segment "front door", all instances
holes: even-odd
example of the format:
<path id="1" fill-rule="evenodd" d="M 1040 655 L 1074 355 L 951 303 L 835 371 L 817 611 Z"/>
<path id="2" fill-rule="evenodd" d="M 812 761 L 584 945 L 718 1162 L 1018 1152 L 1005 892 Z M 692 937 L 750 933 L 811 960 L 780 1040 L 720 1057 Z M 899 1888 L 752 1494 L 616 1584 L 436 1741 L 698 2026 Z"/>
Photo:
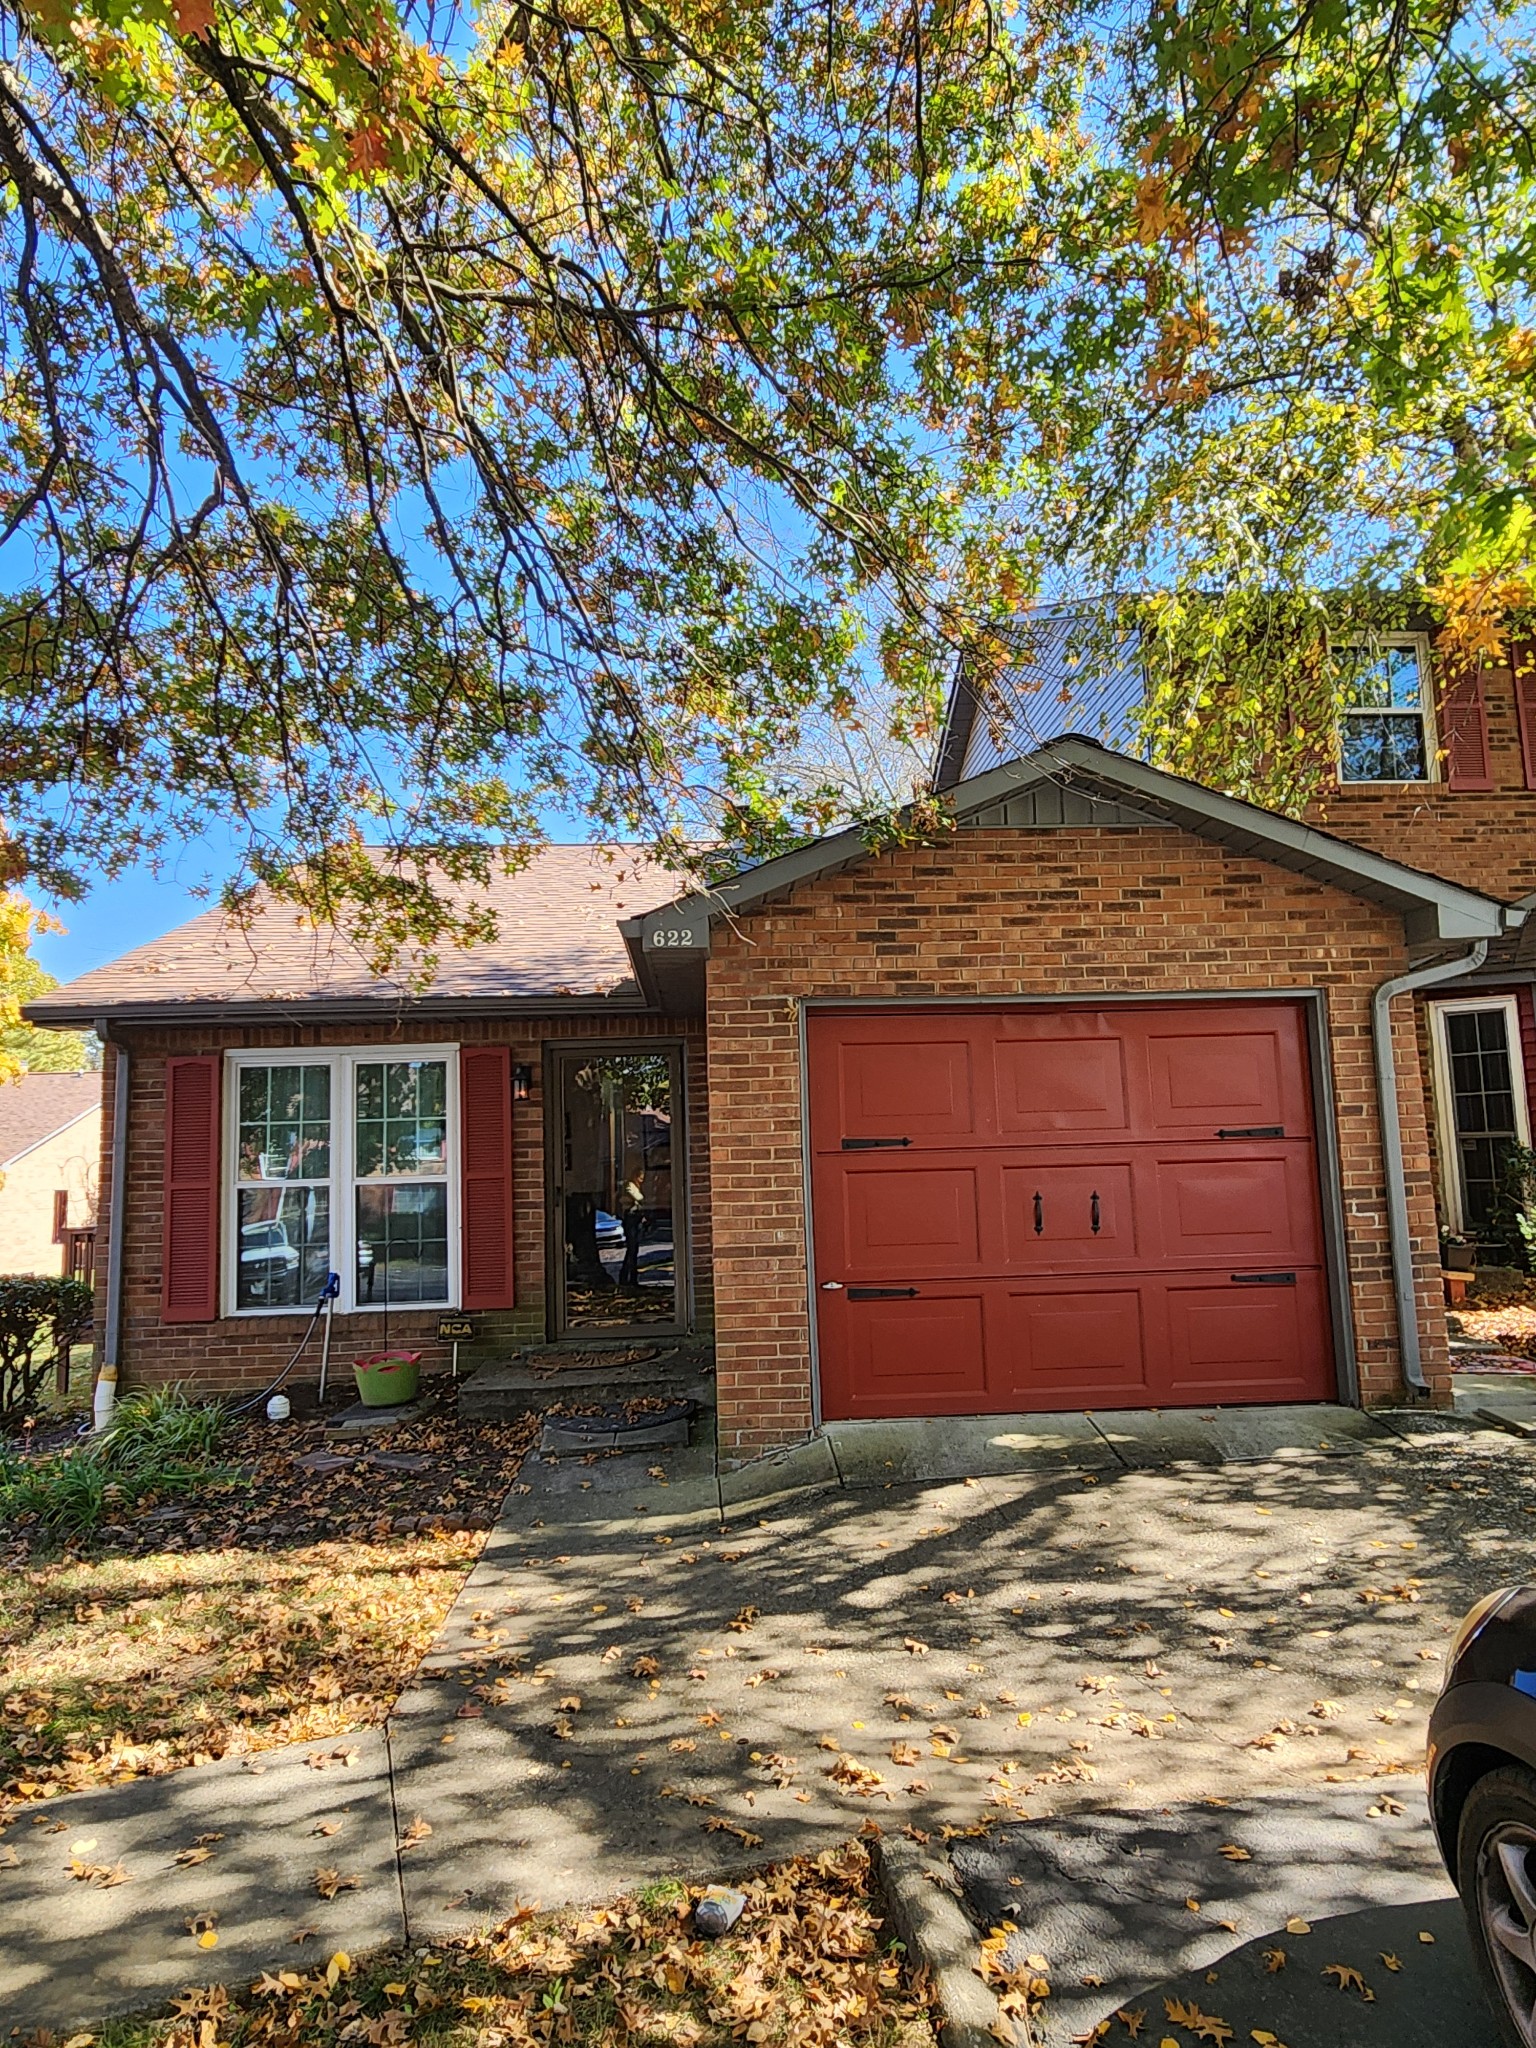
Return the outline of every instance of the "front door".
<path id="1" fill-rule="evenodd" d="M 1287 1002 L 1200 1002 L 1141 1006 L 820 1012 L 810 1020 L 809 1059 L 816 1280 L 824 1413 L 830 1418 L 1333 1399 L 1335 1395 L 1315 1124 L 1303 1009 Z"/>
<path id="2" fill-rule="evenodd" d="M 553 1055 L 550 1211 L 554 1297 L 553 1334 L 683 1328 L 685 1313 L 681 1194 L 685 1163 L 682 1111 L 682 1049 L 664 1046 L 656 1049 L 561 1050 Z"/>

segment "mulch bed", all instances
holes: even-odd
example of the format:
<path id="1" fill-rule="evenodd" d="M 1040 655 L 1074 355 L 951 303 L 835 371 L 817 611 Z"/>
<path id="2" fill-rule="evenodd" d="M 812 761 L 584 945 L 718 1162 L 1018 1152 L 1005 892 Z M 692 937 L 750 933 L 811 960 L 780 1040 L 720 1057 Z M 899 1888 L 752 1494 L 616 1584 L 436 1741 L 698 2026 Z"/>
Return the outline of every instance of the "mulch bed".
<path id="1" fill-rule="evenodd" d="M 273 1424 L 260 1415 L 240 1417 L 230 1425 L 218 1452 L 231 1480 L 188 1498 L 168 1498 L 63 1546 L 73 1553 L 141 1555 L 235 1545 L 246 1547 L 303 1546 L 322 1540 L 371 1541 L 386 1535 L 489 1530 L 540 1424 L 532 1414 L 508 1422 L 458 1421 L 455 1388 L 448 1386 L 430 1411 L 375 1434 L 341 1435 L 327 1430 L 323 1414 Z M 37 1552 L 57 1553 L 61 1546 L 57 1533 L 21 1527 L 5 1533 L 4 1561 L 16 1563 Z"/>

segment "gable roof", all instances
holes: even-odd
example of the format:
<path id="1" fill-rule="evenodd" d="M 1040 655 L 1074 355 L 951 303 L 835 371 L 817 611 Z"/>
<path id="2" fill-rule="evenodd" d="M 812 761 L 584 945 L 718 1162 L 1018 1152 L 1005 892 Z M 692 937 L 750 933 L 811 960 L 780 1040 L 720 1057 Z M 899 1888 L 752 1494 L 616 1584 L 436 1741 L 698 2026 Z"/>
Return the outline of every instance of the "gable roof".
<path id="1" fill-rule="evenodd" d="M 0 1167 L 8 1164 L 49 1138 L 101 1108 L 102 1084 L 99 1071 L 72 1074 L 28 1072 L 0 1085 Z"/>
<path id="2" fill-rule="evenodd" d="M 1135 714 L 1147 691 L 1141 637 L 1134 624 L 1110 631 L 1091 610 L 1065 607 L 1030 610 L 1000 629 L 1016 655 L 988 689 L 985 706 L 978 695 L 969 663 L 963 657 L 957 664 L 939 746 L 934 782 L 944 792 L 973 775 L 1016 759 L 1067 733 L 1090 737 L 1121 752 L 1137 745 Z"/>
<path id="3" fill-rule="evenodd" d="M 964 780 L 945 793 L 959 825 L 1173 824 L 1242 855 L 1251 855 L 1393 909 L 1403 917 L 1410 944 L 1448 944 L 1494 937 L 1525 922 L 1526 911 L 1397 862 L 1327 833 L 1113 752 L 1092 739 L 1070 733 L 1024 756 Z M 706 957 L 709 926 L 725 917 L 749 913 L 801 883 L 837 872 L 870 857 L 863 831 L 854 827 L 745 871 L 708 893 L 695 893 L 626 923 L 623 928 L 643 986 L 658 992 L 684 961 Z"/>
<path id="4" fill-rule="evenodd" d="M 450 902 L 487 905 L 497 918 L 498 937 L 480 946 L 444 946 L 430 987 L 418 994 L 410 986 L 408 960 L 386 976 L 375 973 L 362 951 L 334 929 L 310 926 L 290 905 L 260 896 L 248 926 L 215 909 L 24 1006 L 34 1024 L 79 1027 L 99 1017 L 233 1021 L 274 1012 L 377 1015 L 381 1006 L 517 1009 L 644 1007 L 617 924 L 619 918 L 663 901 L 678 879 L 635 848 L 586 845 L 546 845 L 514 874 L 496 874 L 486 883 L 441 883 Z"/>

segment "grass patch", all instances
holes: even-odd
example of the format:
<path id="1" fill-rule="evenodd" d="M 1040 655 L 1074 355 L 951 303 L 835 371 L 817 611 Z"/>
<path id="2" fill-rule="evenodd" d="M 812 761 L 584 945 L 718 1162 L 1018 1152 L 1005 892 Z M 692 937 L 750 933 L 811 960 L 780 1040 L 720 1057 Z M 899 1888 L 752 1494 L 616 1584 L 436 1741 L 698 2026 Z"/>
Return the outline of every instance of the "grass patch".
<path id="1" fill-rule="evenodd" d="M 606 1909 L 541 1916 L 522 1912 L 490 1934 L 353 1964 L 343 1957 L 289 1964 L 236 1991 L 217 1986 L 183 1994 L 170 2017 L 113 2022 L 91 2037 L 99 2048 L 326 2048 L 420 2043 L 425 2048 L 515 2048 L 515 2044 L 570 2044 L 570 2048 L 716 2048 L 745 2041 L 771 2048 L 934 2048 L 927 1991 L 883 1938 L 865 1845 L 858 1841 L 772 1867 L 744 1883 L 749 1905 L 733 1933 L 714 1941 L 695 1936 L 689 1918 L 696 1891 L 659 1885 Z"/>
<path id="2" fill-rule="evenodd" d="M 166 1400 L 130 1407 L 114 1456 L 118 1471 L 162 1476 L 134 1501 L 112 1500 L 109 1519 L 89 1529 L 34 1520 L 0 1557 L 0 1818 L 9 1804 L 291 1743 L 328 1738 L 381 1720 L 438 1630 L 474 1561 L 537 1424 L 459 1425 L 445 1415 L 401 1426 L 382 1447 L 355 1445 L 340 1469 L 315 1471 L 310 1454 L 331 1456 L 321 1425 L 208 1424 L 208 1412 Z M 179 1492 L 163 1483 L 165 1467 L 216 1456 L 238 1473 L 238 1483 Z"/>
<path id="3" fill-rule="evenodd" d="M 41 1456 L 26 1456 L 0 1445 L 0 1523 L 28 1520 L 45 1529 L 84 1535 L 127 1510 L 229 1481 L 232 1476 L 214 1462 L 214 1454 L 227 1425 L 224 1411 L 212 1404 L 192 1402 L 179 1387 L 167 1386 L 128 1395 L 120 1404 L 109 1428 L 64 1450 Z"/>

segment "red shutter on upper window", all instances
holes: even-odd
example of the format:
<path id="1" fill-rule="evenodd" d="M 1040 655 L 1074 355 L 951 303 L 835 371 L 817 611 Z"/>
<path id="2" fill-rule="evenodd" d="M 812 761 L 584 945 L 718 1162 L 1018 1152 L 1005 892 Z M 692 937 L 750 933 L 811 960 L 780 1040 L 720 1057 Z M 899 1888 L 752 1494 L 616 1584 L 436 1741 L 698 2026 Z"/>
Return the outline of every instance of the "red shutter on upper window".
<path id="1" fill-rule="evenodd" d="M 1441 679 L 1439 712 L 1446 782 L 1452 790 L 1491 790 L 1494 786 L 1490 770 L 1487 720 L 1480 658 L 1454 659 L 1442 653 L 1436 656 Z"/>
<path id="2" fill-rule="evenodd" d="M 1524 765 L 1525 787 L 1536 790 L 1536 641 L 1511 641 L 1509 650 Z"/>
<path id="3" fill-rule="evenodd" d="M 462 1177 L 462 1307 L 473 1312 L 514 1306 L 511 1090 L 510 1050 L 505 1047 L 465 1047 L 460 1052 L 460 1106 Z"/>
<path id="4" fill-rule="evenodd" d="M 165 1149 L 162 1314 L 165 1321 L 209 1321 L 218 1315 L 218 1279 L 221 1058 L 216 1054 L 167 1058 L 165 1070 Z"/>

